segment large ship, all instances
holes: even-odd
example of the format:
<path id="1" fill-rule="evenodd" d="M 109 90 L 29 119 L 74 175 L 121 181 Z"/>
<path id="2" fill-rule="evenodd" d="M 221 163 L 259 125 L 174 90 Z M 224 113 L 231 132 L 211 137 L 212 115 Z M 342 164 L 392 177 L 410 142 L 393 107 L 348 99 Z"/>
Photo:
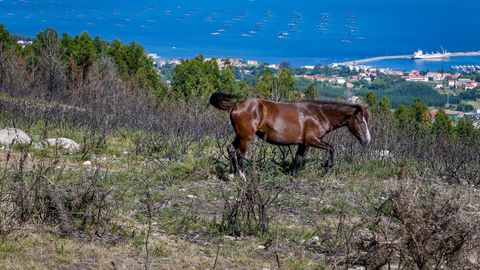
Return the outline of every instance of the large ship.
<path id="1" fill-rule="evenodd" d="M 450 55 L 450 53 L 445 50 L 442 49 L 442 52 L 432 53 L 425 53 L 421 50 L 419 49 L 418 51 L 413 53 L 412 58 L 413 59 L 435 59 L 448 58 Z"/>

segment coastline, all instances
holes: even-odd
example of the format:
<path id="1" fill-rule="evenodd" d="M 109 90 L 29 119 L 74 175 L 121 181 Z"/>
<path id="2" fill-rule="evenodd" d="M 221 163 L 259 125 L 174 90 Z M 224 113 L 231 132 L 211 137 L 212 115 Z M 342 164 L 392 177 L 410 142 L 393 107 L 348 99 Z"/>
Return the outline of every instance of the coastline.
<path id="1" fill-rule="evenodd" d="M 412 59 L 410 55 L 395 55 L 381 56 L 352 60 L 343 59 L 335 61 L 335 58 L 330 58 L 326 57 L 322 58 L 294 57 L 256 57 L 253 55 L 243 56 L 245 55 L 238 55 L 234 56 L 228 55 L 203 54 L 206 58 L 229 59 L 233 59 L 237 61 L 254 61 L 259 63 L 264 63 L 273 66 L 277 66 L 283 62 L 287 62 L 295 67 L 301 67 L 312 68 L 317 65 L 342 66 L 349 66 L 366 65 L 377 68 L 389 69 L 399 71 L 409 71 L 414 70 L 429 71 L 452 70 L 454 66 L 480 66 L 480 51 L 466 51 L 464 52 L 455 52 L 450 54 L 448 58 L 428 59 Z M 158 53 L 162 62 L 169 62 L 181 59 L 187 59 L 195 57 L 195 55 L 183 56 L 166 55 L 161 53 Z"/>

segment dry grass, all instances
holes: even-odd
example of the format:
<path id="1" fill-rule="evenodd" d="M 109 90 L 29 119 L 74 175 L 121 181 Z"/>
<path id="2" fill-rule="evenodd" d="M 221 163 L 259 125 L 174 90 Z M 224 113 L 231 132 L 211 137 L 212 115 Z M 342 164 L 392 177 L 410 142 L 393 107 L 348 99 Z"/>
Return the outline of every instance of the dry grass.
<path id="1" fill-rule="evenodd" d="M 30 229 L 24 228 L 18 232 L 11 234 L 0 246 L 0 266 L 4 269 L 144 269 L 144 263 L 142 259 L 142 249 L 132 240 L 113 246 L 106 246 L 93 242 L 67 238 L 62 238 L 51 232 L 39 230 L 36 226 Z M 217 248 L 214 242 L 193 243 L 176 236 L 166 235 L 153 231 L 150 246 L 152 254 L 151 269 L 211 269 L 214 263 Z M 276 262 L 267 256 L 265 252 L 259 249 L 254 239 L 233 240 L 229 239 L 221 239 L 219 258 L 217 264 L 217 269 L 250 269 L 275 268 Z"/>
<path id="2" fill-rule="evenodd" d="M 398 179 L 394 174 L 387 178 L 374 178 L 363 172 L 339 175 L 331 174 L 319 179 L 314 172 L 307 170 L 302 177 L 287 184 L 286 188 L 270 211 L 272 221 L 268 234 L 264 236 L 245 236 L 237 238 L 210 232 L 213 220 L 220 217 L 222 212 L 222 197 L 221 190 L 233 188 L 233 183 L 223 183 L 216 177 L 185 171 L 188 178 L 181 181 L 175 180 L 160 190 L 155 190 L 162 199 L 164 207 L 154 216 L 149 246 L 150 254 L 150 269 L 211 269 L 219 250 L 216 269 L 278 269 L 277 255 L 283 269 L 330 269 L 334 267 L 358 266 L 373 261 L 363 255 L 374 238 L 380 248 L 385 243 L 397 238 L 396 230 L 402 225 L 387 213 L 379 215 L 379 207 L 388 200 L 390 195 L 401 190 L 407 190 L 407 197 L 416 195 L 410 190 L 428 187 L 437 190 L 437 194 L 442 200 L 460 192 L 457 203 L 462 206 L 459 210 L 467 223 L 479 221 L 480 197 L 476 188 L 446 184 L 440 179 L 418 180 L 413 182 L 407 179 Z M 60 237 L 59 227 L 46 227 L 41 224 L 29 223 L 17 228 L 4 238 L 0 246 L 0 264 L 3 269 L 144 269 L 144 235 L 147 229 L 146 225 L 142 220 L 135 217 L 140 209 L 132 197 L 133 208 L 126 208 L 113 222 L 127 236 L 112 244 L 99 237 L 90 235 L 86 238 Z M 473 259 L 480 249 L 469 241 L 467 245 L 472 254 L 467 254 L 470 265 L 479 264 Z M 388 257 L 393 267 L 400 256 L 396 251 Z M 175 215 L 165 215 L 165 211 L 174 211 Z M 197 171 L 198 167 L 186 165 L 191 170 Z M 81 161 L 72 160 L 68 162 L 79 165 Z M 196 197 L 192 208 L 191 193 Z M 421 207 L 421 204 L 414 204 L 410 207 Z M 168 166 L 178 166 L 175 161 Z M 385 239 L 384 231 L 390 232 Z M 471 234 L 478 236 L 478 230 Z"/>

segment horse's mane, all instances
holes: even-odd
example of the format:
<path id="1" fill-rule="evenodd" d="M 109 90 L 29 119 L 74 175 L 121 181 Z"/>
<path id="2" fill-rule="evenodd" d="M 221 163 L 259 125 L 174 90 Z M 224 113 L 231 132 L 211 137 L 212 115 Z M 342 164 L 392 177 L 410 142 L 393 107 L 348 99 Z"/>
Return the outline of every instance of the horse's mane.
<path id="1" fill-rule="evenodd" d="M 362 112 L 365 108 L 362 105 L 358 104 L 350 103 L 345 101 L 331 100 L 305 100 L 300 102 L 309 103 L 320 105 L 330 105 L 334 107 L 339 107 L 348 106 L 353 108 L 362 110 Z"/>
<path id="2" fill-rule="evenodd" d="M 356 113 L 356 111 L 360 111 L 367 120 L 368 121 L 370 116 L 368 110 L 363 106 L 359 104 L 356 104 L 343 101 L 331 100 L 304 100 L 306 101 L 302 101 L 302 102 L 319 105 L 325 105 L 333 107 L 333 109 L 338 109 L 347 107 L 353 109 Z"/>

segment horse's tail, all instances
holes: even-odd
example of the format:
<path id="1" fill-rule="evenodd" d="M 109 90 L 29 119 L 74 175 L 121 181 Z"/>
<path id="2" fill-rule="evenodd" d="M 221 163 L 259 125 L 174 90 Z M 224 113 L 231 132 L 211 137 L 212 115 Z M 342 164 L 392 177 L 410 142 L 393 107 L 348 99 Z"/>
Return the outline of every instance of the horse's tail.
<path id="1" fill-rule="evenodd" d="M 222 110 L 229 110 L 233 108 L 239 101 L 240 97 L 235 95 L 228 94 L 219 92 L 215 92 L 210 98 L 210 104 L 216 108 Z"/>

